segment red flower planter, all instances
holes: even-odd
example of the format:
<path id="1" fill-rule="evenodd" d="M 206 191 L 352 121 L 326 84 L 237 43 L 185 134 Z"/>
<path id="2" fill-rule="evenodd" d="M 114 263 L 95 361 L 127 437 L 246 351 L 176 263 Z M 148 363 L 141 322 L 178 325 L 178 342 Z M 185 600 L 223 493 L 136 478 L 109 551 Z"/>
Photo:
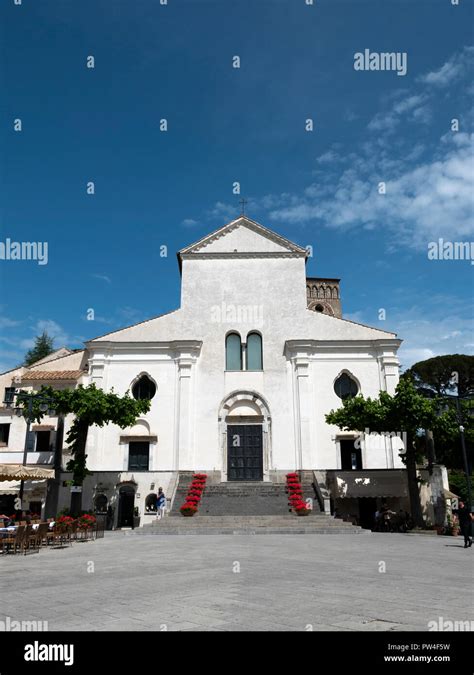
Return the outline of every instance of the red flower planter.
<path id="1" fill-rule="evenodd" d="M 192 517 L 198 512 L 198 505 L 201 499 L 207 478 L 206 474 L 193 474 L 192 481 L 188 489 L 185 503 L 180 508 L 180 513 L 185 517 Z"/>

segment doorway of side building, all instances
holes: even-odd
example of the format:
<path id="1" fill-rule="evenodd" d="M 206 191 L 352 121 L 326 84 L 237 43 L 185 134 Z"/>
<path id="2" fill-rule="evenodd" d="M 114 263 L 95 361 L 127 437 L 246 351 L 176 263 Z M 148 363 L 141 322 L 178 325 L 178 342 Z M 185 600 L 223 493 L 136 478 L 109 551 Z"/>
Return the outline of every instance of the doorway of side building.
<path id="1" fill-rule="evenodd" d="M 133 527 L 134 521 L 133 522 L 135 503 L 134 505 L 135 497 L 135 491 L 133 487 L 128 485 L 120 487 L 119 492 L 118 517 L 117 524 L 117 528 L 128 527 Z"/>
<path id="2" fill-rule="evenodd" d="M 341 439 L 340 442 L 341 466 L 341 470 L 345 471 L 356 470 L 362 470 L 362 456 L 361 449 L 355 447 L 355 439 Z"/>
<path id="3" fill-rule="evenodd" d="M 377 502 L 376 498 L 367 497 L 363 497 L 358 499 L 359 507 L 359 525 L 363 528 L 372 530 L 375 525 L 375 513 L 377 509 Z"/>

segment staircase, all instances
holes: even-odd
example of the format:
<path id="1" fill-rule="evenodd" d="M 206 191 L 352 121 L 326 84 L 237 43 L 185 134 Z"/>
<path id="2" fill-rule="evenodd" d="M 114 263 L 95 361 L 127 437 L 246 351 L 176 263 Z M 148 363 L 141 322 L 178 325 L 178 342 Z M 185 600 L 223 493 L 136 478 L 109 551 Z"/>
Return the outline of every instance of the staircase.
<path id="1" fill-rule="evenodd" d="M 138 529 L 125 531 L 127 535 L 207 535 L 211 534 L 220 535 L 228 534 L 232 535 L 269 534 L 368 534 L 369 531 L 322 513 L 314 513 L 308 516 L 300 517 L 293 514 L 273 515 L 234 515 L 208 516 L 204 515 L 200 512 L 191 518 L 181 518 L 168 517 L 160 521 L 156 520 Z"/>
<path id="2" fill-rule="evenodd" d="M 290 513 L 284 484 L 262 483 L 251 482 L 247 483 L 241 482 L 226 482 L 228 483 L 210 484 L 205 488 L 198 512 L 198 516 L 261 516 L 280 515 Z M 179 509 L 182 504 L 187 491 L 187 487 L 178 495 L 174 502 L 170 517 L 176 516 L 182 519 Z M 177 492 L 181 492 L 179 484 Z"/>
<path id="3" fill-rule="evenodd" d="M 290 511 L 287 499 L 286 487 L 284 483 L 245 482 L 207 483 L 197 514 L 189 518 L 183 517 L 179 510 L 187 493 L 192 474 L 181 474 L 170 514 L 161 520 L 156 520 L 132 531 L 127 531 L 128 535 L 167 535 L 250 534 L 368 534 L 368 531 L 321 512 L 311 483 L 303 479 L 302 486 L 305 498 L 313 498 L 313 512 L 307 516 L 298 516 Z"/>

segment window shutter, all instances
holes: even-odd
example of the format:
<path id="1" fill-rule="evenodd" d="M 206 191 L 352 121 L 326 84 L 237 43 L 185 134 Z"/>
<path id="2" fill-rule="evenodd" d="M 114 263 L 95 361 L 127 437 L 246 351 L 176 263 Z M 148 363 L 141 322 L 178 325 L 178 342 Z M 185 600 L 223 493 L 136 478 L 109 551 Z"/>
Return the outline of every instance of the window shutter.
<path id="1" fill-rule="evenodd" d="M 242 353 L 241 340 L 239 335 L 235 333 L 230 333 L 226 339 L 226 370 L 233 371 L 238 371 L 242 370 Z"/>
<path id="2" fill-rule="evenodd" d="M 263 369 L 262 348 L 262 340 L 261 336 L 257 333 L 250 333 L 247 338 L 247 370 L 252 371 L 257 371 Z"/>

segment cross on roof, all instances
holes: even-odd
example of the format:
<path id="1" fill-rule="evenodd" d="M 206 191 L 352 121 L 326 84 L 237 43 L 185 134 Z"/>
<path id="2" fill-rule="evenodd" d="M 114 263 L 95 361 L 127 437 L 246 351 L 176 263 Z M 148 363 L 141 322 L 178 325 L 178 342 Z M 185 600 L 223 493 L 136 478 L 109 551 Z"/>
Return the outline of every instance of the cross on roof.
<path id="1" fill-rule="evenodd" d="M 241 209 L 241 215 L 245 215 L 245 205 L 249 202 L 243 198 L 238 202 L 240 203 L 242 208 Z"/>

